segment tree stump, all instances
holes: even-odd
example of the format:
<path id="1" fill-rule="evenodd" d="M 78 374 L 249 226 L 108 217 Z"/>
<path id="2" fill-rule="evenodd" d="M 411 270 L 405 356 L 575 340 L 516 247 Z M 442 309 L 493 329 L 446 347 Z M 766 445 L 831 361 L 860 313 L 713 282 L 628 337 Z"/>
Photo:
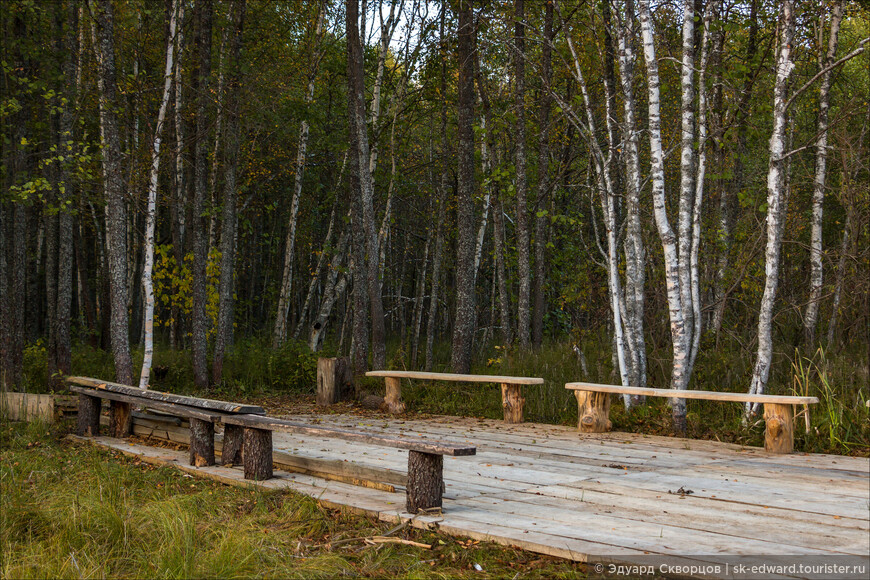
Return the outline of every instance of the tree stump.
<path id="1" fill-rule="evenodd" d="M 352 369 L 349 357 L 339 358 L 319 358 L 317 362 L 316 402 L 317 406 L 328 406 L 344 400 L 352 399 L 354 395 L 354 386 Z"/>
<path id="2" fill-rule="evenodd" d="M 224 433 L 221 459 L 222 465 L 243 465 L 243 452 L 244 428 L 239 425 L 224 425 Z"/>
<path id="3" fill-rule="evenodd" d="M 401 383 L 399 378 L 389 377 L 385 377 L 386 390 L 384 403 L 388 411 L 393 414 L 399 414 L 405 411 L 406 407 L 405 403 L 401 399 Z"/>
<path id="4" fill-rule="evenodd" d="M 764 417 L 766 426 L 765 435 L 765 449 L 771 453 L 786 454 L 793 452 L 794 442 L 793 405 L 784 404 L 764 403 Z"/>
<path id="5" fill-rule="evenodd" d="M 78 405 L 77 428 L 76 433 L 80 436 L 98 436 L 100 423 L 101 398 L 80 394 Z"/>
<path id="6" fill-rule="evenodd" d="M 132 432 L 132 423 L 131 404 L 112 400 L 110 403 L 110 431 L 113 437 L 122 438 L 128 437 Z"/>
<path id="7" fill-rule="evenodd" d="M 575 395 L 578 402 L 578 428 L 580 432 L 587 433 L 597 433 L 608 432 L 611 427 L 611 421 L 609 420 L 610 398 L 610 394 L 600 392 L 576 390 Z"/>
<path id="8" fill-rule="evenodd" d="M 272 431 L 245 427 L 244 432 L 243 452 L 244 479 L 265 480 L 270 479 L 273 475 L 272 446 Z"/>
<path id="9" fill-rule="evenodd" d="M 214 439 L 214 427 L 213 422 L 194 418 L 190 418 L 190 465 L 198 467 L 210 466 L 215 464 Z"/>
<path id="10" fill-rule="evenodd" d="M 523 408 L 525 400 L 522 396 L 522 389 L 521 385 L 511 384 L 501 384 L 504 419 L 504 423 L 523 423 Z"/>
<path id="11" fill-rule="evenodd" d="M 440 508 L 442 504 L 442 495 L 444 487 L 443 480 L 443 456 L 410 450 L 409 452 L 408 463 L 407 498 L 406 508 L 409 513 L 416 514 L 420 510 L 427 510 L 433 508 Z"/>

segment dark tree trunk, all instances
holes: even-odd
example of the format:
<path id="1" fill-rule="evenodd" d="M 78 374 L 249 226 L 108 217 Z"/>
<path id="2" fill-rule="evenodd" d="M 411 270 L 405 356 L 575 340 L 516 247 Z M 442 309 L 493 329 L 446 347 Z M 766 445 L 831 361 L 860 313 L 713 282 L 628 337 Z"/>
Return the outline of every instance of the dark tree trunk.
<path id="1" fill-rule="evenodd" d="M 459 4 L 458 41 L 458 60 L 459 66 L 458 89 L 458 129 L 457 246 L 456 277 L 456 301 L 451 366 L 454 373 L 470 373 L 475 324 L 474 252 L 475 248 L 473 198 L 475 190 L 474 161 L 475 149 L 473 129 L 474 113 L 474 28 L 472 0 L 461 0 Z"/>
<path id="2" fill-rule="evenodd" d="M 114 55 L 113 10 L 111 0 L 91 0 L 92 12 L 95 18 L 94 27 L 94 42 L 99 67 L 100 117 L 104 186 L 107 203 L 106 210 L 106 248 L 108 268 L 111 346 L 115 363 L 115 379 L 122 384 L 132 384 L 132 363 L 129 340 L 127 269 L 127 218 L 121 162 L 120 140 L 115 110 L 117 106 L 116 91 L 116 73 Z"/>
<path id="3" fill-rule="evenodd" d="M 240 56 L 242 45 L 242 35 L 245 12 L 245 0 L 235 0 L 232 6 L 232 19 L 235 32 L 231 52 L 230 75 L 227 83 L 228 93 L 225 106 L 226 121 L 226 160 L 223 202 L 223 223 L 221 229 L 221 273 L 220 277 L 218 326 L 215 344 L 213 366 L 213 382 L 217 384 L 221 383 L 224 354 L 227 347 L 232 344 L 233 328 L 235 244 L 237 222 L 236 211 L 236 176 L 239 152 L 239 124 Z"/>
<path id="4" fill-rule="evenodd" d="M 515 117 L 516 144 L 515 151 L 516 189 L 517 213 L 516 217 L 517 265 L 519 281 L 517 330 L 520 347 L 528 347 L 530 342 L 530 279 L 529 230 L 527 202 L 526 148 L 525 103 L 525 29 L 524 0 L 515 0 L 515 28 L 513 57 L 515 73 Z"/>
<path id="5" fill-rule="evenodd" d="M 197 104 L 193 207 L 191 225 L 193 235 L 192 302 L 192 345 L 194 380 L 196 386 L 201 389 L 208 387 L 207 350 L 207 336 L 209 321 L 206 310 L 207 294 L 208 222 L 203 216 L 208 189 L 208 168 L 209 102 L 211 98 L 209 90 L 209 80 L 211 69 L 211 46 L 213 6 L 211 0 L 196 0 L 195 8 L 198 27 L 196 39 L 198 58 L 198 70 L 195 76 Z"/>
<path id="6" fill-rule="evenodd" d="M 347 0 L 346 7 L 348 65 L 349 130 L 351 147 L 357 158 L 357 163 L 354 167 L 357 173 L 357 179 L 352 181 L 355 187 L 355 197 L 359 205 L 364 231 L 366 259 L 365 280 L 368 289 L 371 313 L 372 343 L 372 363 L 374 368 L 382 370 L 385 366 L 385 326 L 380 282 L 378 278 L 379 266 L 378 235 L 374 217 L 372 180 L 369 167 L 370 155 L 366 119 L 363 55 L 358 26 L 359 9 L 357 0 Z"/>
<path id="7" fill-rule="evenodd" d="M 65 185 L 65 192 L 59 192 L 60 200 L 64 205 L 58 216 L 57 296 L 56 319 L 54 330 L 56 355 L 55 361 L 57 370 L 61 375 L 69 375 L 71 368 L 71 340 L 70 335 L 73 286 L 73 219 L 65 203 L 74 199 L 72 177 L 68 168 L 63 168 L 61 174 L 62 181 Z M 68 0 L 66 4 L 68 21 L 65 36 L 67 55 L 64 65 L 67 104 L 62 111 L 60 122 L 62 151 L 65 142 L 73 139 L 74 125 L 74 104 L 78 104 L 75 55 L 79 54 L 78 37 L 78 3 L 74 0 Z"/>
<path id="8" fill-rule="evenodd" d="M 537 209 L 535 221 L 534 302 L 531 334 L 533 346 L 538 348 L 542 345 L 543 335 L 543 321 L 546 308 L 545 287 L 545 252 L 550 216 L 541 214 L 549 209 L 550 186 L 549 167 L 549 129 L 551 106 L 551 97 L 549 91 L 551 75 L 551 44 L 553 37 L 553 5 L 549 1 L 546 5 L 544 28 L 544 41 L 542 47 L 541 77 L 544 85 L 540 98 L 539 121 L 540 130 L 538 145 L 538 181 L 536 205 Z"/>

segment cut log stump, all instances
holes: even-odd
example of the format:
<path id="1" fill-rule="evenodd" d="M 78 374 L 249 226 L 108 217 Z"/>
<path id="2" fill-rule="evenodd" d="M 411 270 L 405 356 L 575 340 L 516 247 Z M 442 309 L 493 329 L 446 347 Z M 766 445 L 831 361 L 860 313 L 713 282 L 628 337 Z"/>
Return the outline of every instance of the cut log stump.
<path id="1" fill-rule="evenodd" d="M 328 406 L 344 400 L 349 400 L 353 398 L 355 392 L 352 369 L 349 358 L 345 357 L 338 358 L 318 358 L 317 365 L 316 401 L 317 406 Z"/>
<path id="2" fill-rule="evenodd" d="M 597 433 L 608 432 L 611 427 L 611 421 L 609 420 L 610 398 L 610 394 L 605 392 L 599 392 L 578 390 L 574 392 L 578 402 L 578 428 L 580 432 L 589 433 Z"/>
<path id="3" fill-rule="evenodd" d="M 243 455 L 244 479 L 265 480 L 272 478 L 273 474 L 272 447 L 272 431 L 268 430 L 245 427 L 244 432 Z"/>
<path id="4" fill-rule="evenodd" d="M 785 404 L 764 403 L 764 417 L 766 426 L 765 435 L 765 449 L 771 453 L 786 454 L 792 453 L 794 448 L 794 441 L 793 406 Z"/>
<path id="5" fill-rule="evenodd" d="M 442 494 L 444 489 L 443 476 L 443 455 L 426 453 L 410 450 L 408 460 L 408 476 L 406 509 L 410 513 L 415 514 L 422 510 L 442 507 Z"/>
<path id="6" fill-rule="evenodd" d="M 130 404 L 122 401 L 110 400 L 110 430 L 113 437 L 120 438 L 128 437 L 132 432 L 132 409 Z"/>
<path id="7" fill-rule="evenodd" d="M 214 425 L 212 422 L 194 418 L 190 418 L 190 465 L 197 467 L 211 466 L 215 464 L 214 438 Z"/>
<path id="8" fill-rule="evenodd" d="M 226 424 L 224 427 L 224 434 L 221 460 L 223 465 L 243 465 L 243 452 L 244 428 L 240 426 Z"/>
<path id="9" fill-rule="evenodd" d="M 99 436 L 99 431 L 101 405 L 102 399 L 86 395 L 79 395 L 78 413 L 77 420 L 77 428 L 76 433 L 80 436 Z"/>
<path id="10" fill-rule="evenodd" d="M 386 390 L 384 403 L 388 411 L 393 414 L 400 414 L 404 412 L 406 408 L 405 404 L 401 399 L 401 383 L 399 378 L 387 377 L 385 379 Z"/>
<path id="11" fill-rule="evenodd" d="M 504 419 L 505 423 L 523 423 L 523 409 L 525 400 L 522 395 L 522 389 L 521 385 L 515 384 L 506 384 L 501 384 L 502 396 Z"/>

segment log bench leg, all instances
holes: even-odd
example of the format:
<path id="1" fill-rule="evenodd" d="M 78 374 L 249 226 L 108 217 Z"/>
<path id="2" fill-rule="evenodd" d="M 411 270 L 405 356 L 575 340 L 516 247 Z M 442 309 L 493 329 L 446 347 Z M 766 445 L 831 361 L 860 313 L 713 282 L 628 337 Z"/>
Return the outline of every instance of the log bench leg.
<path id="1" fill-rule="evenodd" d="M 504 423 L 523 423 L 523 409 L 525 400 L 522 396 L 521 385 L 501 383 Z"/>
<path id="2" fill-rule="evenodd" d="M 214 424 L 210 421 L 192 418 L 190 420 L 190 465 L 197 467 L 211 466 L 215 464 L 214 438 Z"/>
<path id="3" fill-rule="evenodd" d="M 443 478 L 443 456 L 410 450 L 408 460 L 408 473 L 406 509 L 409 513 L 416 514 L 420 510 L 442 507 L 442 495 L 444 487 Z"/>
<path id="4" fill-rule="evenodd" d="M 384 402 L 388 411 L 393 414 L 399 414 L 405 411 L 406 407 L 405 403 L 401 399 L 401 383 L 399 378 L 389 377 L 385 377 L 386 390 Z"/>
<path id="5" fill-rule="evenodd" d="M 610 394 L 601 392 L 576 390 L 575 395 L 578 402 L 578 428 L 580 432 L 587 433 L 597 433 L 608 432 L 611 427 L 611 421 L 609 420 L 610 398 Z"/>
<path id="6" fill-rule="evenodd" d="M 244 432 L 243 452 L 244 479 L 265 480 L 272 478 L 273 474 L 272 447 L 272 431 L 268 430 L 245 427 Z"/>
<path id="7" fill-rule="evenodd" d="M 77 428 L 76 433 L 80 436 L 98 436 L 100 423 L 101 398 L 80 394 L 78 405 Z"/>
<path id="8" fill-rule="evenodd" d="M 244 428 L 237 425 L 225 425 L 221 460 L 223 465 L 239 465 L 243 464 L 243 450 Z"/>
<path id="9" fill-rule="evenodd" d="M 794 448 L 794 443 L 793 406 L 786 404 L 764 403 L 764 417 L 766 426 L 765 435 L 765 450 L 772 453 L 785 454 L 792 453 Z"/>
<path id="10" fill-rule="evenodd" d="M 130 404 L 124 402 L 111 400 L 110 403 L 110 429 L 112 437 L 122 438 L 128 437 L 132 432 L 132 409 Z"/>

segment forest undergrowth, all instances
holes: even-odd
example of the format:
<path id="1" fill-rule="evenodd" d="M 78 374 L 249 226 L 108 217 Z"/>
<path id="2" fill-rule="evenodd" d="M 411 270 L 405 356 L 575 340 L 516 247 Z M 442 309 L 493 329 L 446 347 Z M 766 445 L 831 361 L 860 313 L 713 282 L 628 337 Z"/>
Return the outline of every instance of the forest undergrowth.
<path id="1" fill-rule="evenodd" d="M 870 409 L 866 405 L 870 380 L 866 353 L 857 345 L 833 353 L 820 349 L 809 355 L 797 349 L 787 353 L 780 350 L 772 366 L 768 392 L 772 394 L 817 396 L 820 402 L 810 407 L 809 431 L 804 416 L 796 417 L 796 449 L 809 452 L 870 456 Z M 254 401 L 263 398 L 312 399 L 315 391 L 317 356 L 302 343 L 291 341 L 275 351 L 263 337 L 238 340 L 226 359 L 223 384 L 201 391 L 194 390 L 190 351 L 156 348 L 152 387 L 178 393 Z M 545 384 L 524 388 L 526 421 L 566 425 L 577 424 L 577 406 L 572 393 L 564 388 L 565 382 L 580 381 L 615 384 L 619 378 L 613 374 L 609 344 L 588 337 L 583 343 L 586 372 L 572 343 L 549 340 L 541 349 L 524 352 L 515 347 L 490 345 L 479 348 L 472 373 L 542 377 Z M 404 381 L 403 396 L 411 413 L 432 413 L 500 419 L 502 415 L 499 385 Z M 688 437 L 763 446 L 764 426 L 761 416 L 744 422 L 742 403 L 688 400 Z M 740 345 L 723 342 L 701 350 L 692 381 L 692 389 L 729 392 L 745 392 L 752 373 L 751 357 L 741 353 Z M 671 410 L 665 398 L 648 398 L 646 404 L 629 411 L 614 397 L 611 413 L 614 430 L 663 435 L 672 434 Z M 73 350 L 72 374 L 109 379 L 115 375 L 111 353 L 81 345 Z M 25 382 L 30 392 L 45 392 L 48 385 L 44 347 L 39 342 L 25 350 Z M 669 388 L 670 353 L 665 349 L 650 350 L 648 387 Z M 388 343 L 388 369 L 407 369 L 409 356 L 399 342 Z M 444 341 L 435 343 L 433 372 L 449 372 L 450 344 Z M 383 395 L 383 380 L 357 377 L 358 391 Z M 327 344 L 320 356 L 335 356 L 335 346 Z M 141 363 L 141 349 L 134 352 L 134 366 Z"/>

